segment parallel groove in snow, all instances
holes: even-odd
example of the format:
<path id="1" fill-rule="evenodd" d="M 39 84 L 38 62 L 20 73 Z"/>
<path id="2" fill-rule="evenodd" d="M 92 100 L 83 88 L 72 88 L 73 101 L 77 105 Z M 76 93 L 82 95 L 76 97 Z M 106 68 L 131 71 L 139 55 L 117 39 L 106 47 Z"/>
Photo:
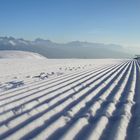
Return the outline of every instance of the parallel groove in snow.
<path id="1" fill-rule="evenodd" d="M 126 69 L 128 66 L 127 66 L 119 76 L 114 82 L 116 84 L 113 84 L 109 87 L 107 91 L 105 91 L 105 93 L 100 96 L 98 100 L 94 102 L 88 110 L 90 111 L 86 113 L 88 115 L 84 115 L 89 117 L 91 115 L 92 117 L 95 116 L 96 112 L 101 106 L 101 105 L 111 93 L 110 93 L 114 88 L 124 73 Z M 87 125 L 87 121 L 88 122 L 86 118 L 80 118 L 76 123 L 75 122 L 73 127 L 71 131 L 70 129 L 70 133 L 68 130 L 68 132 L 63 139 L 68 139 L 69 137 L 74 138 L 76 136 L 76 132 L 79 132 L 82 128 Z M 81 120 L 82 121 L 84 121 L 82 125 L 80 125 Z M 101 131 L 102 127 L 101 129 L 100 127 L 100 133 Z M 85 125 L 84 124 L 85 122 Z M 77 127 L 78 126 L 80 127 Z M 97 136 L 96 137 L 97 139 Z"/>
<path id="2" fill-rule="evenodd" d="M 77 83 L 75 85 L 78 85 L 80 87 L 83 85 L 81 83 L 82 81 L 79 81 L 79 79 L 75 81 L 78 81 L 78 83 L 80 83 L 80 85 L 77 84 Z M 100 72 L 100 70 L 97 73 L 96 75 L 99 76 L 98 73 L 104 74 Z M 40 96 L 39 90 L 37 93 L 39 93 L 39 94 L 36 94 Z M 70 87 L 70 91 L 72 87 Z M 36 99 L 41 100 L 39 98 Z M 74 90 L 77 88 L 74 88 Z M 46 90 L 45 90 L 45 93 L 46 93 Z M 5 100 L 4 100 L 4 103 L 5 103 Z M 70 81 L 68 81 L 69 83 Z M 69 85 L 68 85 L 69 88 Z M 56 87 L 57 90 L 57 87 Z M 57 93 L 58 94 L 58 92 Z M 3 104 L 1 103 L 1 104 Z M 13 104 L 12 105 L 13 106 Z M 5 106 L 6 107 L 6 105 Z M 91 74 L 91 73 L 90 73 Z M 87 77 L 86 77 L 87 78 Z M 82 80 L 83 80 L 83 79 Z M 67 85 L 67 84 L 66 84 Z M 63 86 L 62 86 L 63 87 Z M 62 91 L 61 91 L 62 92 Z M 53 94 L 54 94 L 54 93 Z M 34 95 L 34 94 L 33 94 Z M 43 97 L 44 98 L 44 97 Z M 28 98 L 29 99 L 29 98 Z M 21 102 L 20 102 L 21 103 Z M 9 103 L 8 103 L 9 104 Z M 5 108 L 4 108 L 5 109 Z M 5 110 L 4 111 L 5 111 Z"/>
<path id="3" fill-rule="evenodd" d="M 16 125 L 16 123 L 18 123 L 19 121 L 15 120 L 14 123 L 11 124 L 13 124 Z M 62 109 L 60 107 L 57 107 L 59 111 L 59 109 Z M 69 103 L 69 100 L 66 100 L 67 103 Z M 24 115 L 23 118 L 27 118 Z M 20 119 L 21 120 L 24 121 L 24 119 Z M 110 69 L 111 73 L 113 72 Z M 70 97 L 70 101 L 72 101 Z M 67 104 L 65 103 L 65 107 Z M 48 109 L 46 108 L 47 106 L 45 107 L 45 109 Z M 31 111 L 31 113 L 35 110 Z M 60 106 L 63 106 L 60 104 Z M 78 93 L 80 95 L 80 93 Z M 53 113 L 55 113 L 54 111 Z M 51 113 L 49 115 L 51 115 Z M 10 125 L 10 123 L 8 123 Z M 120 67 L 120 66 L 117 66 Z M 114 71 L 115 69 L 113 70 Z M 43 111 L 45 111 L 43 110 Z M 15 123 L 15 122 L 17 122 Z M 87 89 L 86 89 L 87 90 Z M 63 103 L 64 104 L 64 103 Z M 35 115 L 35 114 L 34 115 Z M 50 117 L 50 116 L 49 116 Z M 20 117 L 21 118 L 21 117 Z M 33 122 L 34 123 L 34 122 Z M 13 126 L 13 125 L 12 125 Z M 27 130 L 27 129 L 26 130 Z"/>
<path id="4" fill-rule="evenodd" d="M 99 85 L 101 86 L 94 90 L 94 93 L 90 94 L 90 95 L 85 97 L 82 101 L 77 104 L 72 108 L 71 108 L 70 112 L 67 113 L 70 115 L 67 115 L 71 117 L 71 118 L 83 107 L 85 107 L 86 102 L 90 101 L 94 96 L 98 94 L 100 90 L 102 90 L 103 87 L 107 85 L 103 85 L 104 83 L 101 85 Z M 48 133 L 49 129 L 48 127 L 44 132 L 43 130 L 43 134 L 39 134 L 41 135 L 36 138 L 41 139 L 45 136 L 45 132 L 46 133 L 48 134 L 46 138 L 49 136 L 49 131 Z M 111 77 L 109 78 L 107 78 L 111 80 L 113 78 Z M 58 127 L 54 127 L 55 129 Z M 114 73 L 113 77 L 115 75 Z M 56 121 L 59 122 L 59 120 Z M 52 127 L 51 125 L 50 127 Z"/>
<path id="5" fill-rule="evenodd" d="M 6 91 L 1 93 L 0 98 L 0 139 L 7 139 L 11 140 L 20 139 L 34 139 L 38 140 L 43 139 L 60 139 L 64 140 L 81 138 L 82 139 L 96 140 L 110 137 L 110 139 L 118 140 L 120 139 L 124 140 L 127 136 L 129 126 L 131 121 L 133 117 L 132 109 L 135 103 L 136 83 L 138 82 L 137 77 L 140 71 L 138 71 L 139 65 L 138 61 L 132 60 L 127 61 L 123 61 L 117 64 L 111 65 L 106 65 L 103 67 L 91 68 L 87 70 L 74 72 L 69 74 L 63 75 L 55 79 L 39 81 L 33 83 L 29 81 L 29 85 L 12 90 Z M 111 120 L 117 116 L 117 118 L 112 127 Z M 109 130 L 111 131 L 112 135 L 106 134 L 108 128 L 113 128 Z"/>
<path id="6" fill-rule="evenodd" d="M 94 139 L 92 138 L 97 139 L 99 139 L 103 131 L 106 127 L 107 123 L 109 122 L 109 118 L 111 117 L 113 113 L 116 108 L 116 106 L 115 108 L 117 102 L 118 102 L 121 95 L 123 91 L 128 80 L 129 75 L 131 71 L 131 68 L 133 67 L 131 67 L 128 72 L 128 76 L 126 77 L 125 78 L 124 83 L 123 81 L 123 85 L 121 85 L 120 89 L 119 89 L 114 97 L 113 96 L 112 102 L 109 103 L 105 109 L 104 111 L 103 109 L 103 115 L 99 118 L 99 122 L 98 120 L 96 125 L 95 123 L 94 129 L 91 131 L 91 135 L 89 136 L 89 140 Z"/>

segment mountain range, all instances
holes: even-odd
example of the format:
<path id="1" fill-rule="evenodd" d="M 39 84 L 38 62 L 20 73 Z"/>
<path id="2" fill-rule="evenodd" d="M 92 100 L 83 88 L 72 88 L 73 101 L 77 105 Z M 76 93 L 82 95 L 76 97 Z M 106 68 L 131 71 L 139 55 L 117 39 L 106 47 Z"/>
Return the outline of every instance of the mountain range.
<path id="1" fill-rule="evenodd" d="M 113 44 L 94 43 L 87 42 L 75 41 L 74 41 L 66 43 L 57 43 L 53 42 L 50 40 L 46 40 L 39 38 L 36 39 L 32 41 L 23 39 L 21 38 L 18 39 L 13 37 L 0 37 L 0 50 L 14 50 L 29 51 L 39 53 L 42 55 L 46 56 L 48 58 L 127 58 L 132 56 L 126 52 L 124 48 L 122 46 Z"/>

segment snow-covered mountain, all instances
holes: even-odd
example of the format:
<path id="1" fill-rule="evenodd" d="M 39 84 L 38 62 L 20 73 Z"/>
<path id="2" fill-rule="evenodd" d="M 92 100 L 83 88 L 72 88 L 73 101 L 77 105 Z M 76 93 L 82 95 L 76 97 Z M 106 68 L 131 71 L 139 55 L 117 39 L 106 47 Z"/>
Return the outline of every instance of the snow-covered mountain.
<path id="1" fill-rule="evenodd" d="M 125 52 L 125 50 L 122 46 L 113 44 L 94 43 L 84 42 L 78 41 L 74 41 L 67 43 L 56 43 L 49 40 L 45 40 L 40 38 L 38 38 L 32 41 L 21 39 L 16 39 L 12 37 L 0 37 L 0 50 L 16 50 L 29 51 L 36 52 L 48 57 L 49 58 L 121 58 L 130 57 L 130 55 L 129 54 Z"/>
<path id="2" fill-rule="evenodd" d="M 16 39 L 12 37 L 0 37 L 0 45 L 7 45 L 16 46 L 29 45 L 30 43 L 31 42 L 23 39 Z"/>

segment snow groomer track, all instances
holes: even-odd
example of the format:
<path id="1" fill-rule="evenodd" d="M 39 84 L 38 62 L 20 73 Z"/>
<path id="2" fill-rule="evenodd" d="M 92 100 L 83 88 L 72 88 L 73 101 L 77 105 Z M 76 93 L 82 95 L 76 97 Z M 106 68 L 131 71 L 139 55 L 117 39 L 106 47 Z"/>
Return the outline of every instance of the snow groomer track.
<path id="1" fill-rule="evenodd" d="M 42 140 L 79 140 L 136 140 L 140 139 L 140 63 L 136 60 L 123 60 L 112 64 L 105 65 L 98 67 L 89 67 L 89 68 L 68 73 L 61 75 L 55 78 L 37 81 L 32 82 L 28 81 L 29 84 L 21 87 L 0 92 L 0 140 L 27 140 L 29 139 Z"/>

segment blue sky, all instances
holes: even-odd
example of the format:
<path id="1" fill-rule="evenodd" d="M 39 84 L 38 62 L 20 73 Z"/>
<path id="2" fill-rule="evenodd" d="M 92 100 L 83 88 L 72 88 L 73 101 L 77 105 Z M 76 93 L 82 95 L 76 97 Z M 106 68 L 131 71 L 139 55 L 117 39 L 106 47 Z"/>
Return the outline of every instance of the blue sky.
<path id="1" fill-rule="evenodd" d="M 94 42 L 107 43 L 121 44 L 125 46 L 133 46 L 138 47 L 140 44 L 140 0 L 0 0 L 0 36 L 12 36 L 18 38 L 23 38 L 32 40 L 38 37 L 46 39 L 50 39 L 57 42 L 66 42 L 74 40 Z"/>

